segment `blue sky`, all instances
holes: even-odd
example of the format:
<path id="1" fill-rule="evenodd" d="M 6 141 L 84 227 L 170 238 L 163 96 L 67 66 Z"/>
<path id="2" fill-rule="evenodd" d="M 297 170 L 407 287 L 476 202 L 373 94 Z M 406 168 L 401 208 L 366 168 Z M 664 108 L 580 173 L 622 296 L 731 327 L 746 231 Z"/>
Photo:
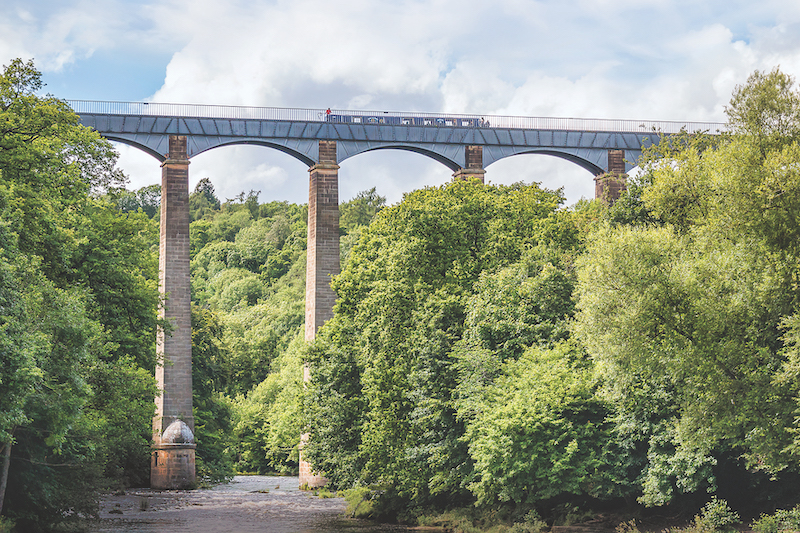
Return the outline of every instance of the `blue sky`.
<path id="1" fill-rule="evenodd" d="M 735 86 L 755 70 L 781 69 L 797 77 L 800 73 L 800 2 L 789 0 L 591 0 L 348 0 L 161 0 L 157 2 L 126 0 L 0 0 L 0 63 L 7 64 L 12 58 L 34 59 L 49 92 L 61 98 L 317 108 L 430 111 L 509 115 L 666 120 L 725 121 L 724 108 Z M 190 168 L 192 184 L 209 176 L 222 200 L 251 189 L 261 191 L 261 200 L 307 201 L 307 168 L 286 154 L 259 147 L 228 147 L 196 156 Z M 415 188 L 449 181 L 450 171 L 438 163 L 411 152 L 378 151 L 345 160 L 340 171 L 340 198 L 344 200 L 373 185 L 393 203 Z M 594 194 L 591 174 L 555 157 L 526 155 L 502 160 L 486 169 L 488 182 L 538 181 L 548 188 L 563 187 L 569 203 Z M 130 147 L 119 145 L 121 168 L 129 175 L 131 188 L 160 182 L 158 161 Z"/>

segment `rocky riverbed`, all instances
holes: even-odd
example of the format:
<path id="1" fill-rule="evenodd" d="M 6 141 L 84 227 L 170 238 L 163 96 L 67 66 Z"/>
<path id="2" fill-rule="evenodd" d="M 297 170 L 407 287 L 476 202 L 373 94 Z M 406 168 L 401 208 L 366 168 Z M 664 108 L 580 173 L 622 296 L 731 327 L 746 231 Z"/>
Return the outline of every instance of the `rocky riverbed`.
<path id="1" fill-rule="evenodd" d="M 105 497 L 101 502 L 100 521 L 91 527 L 91 533 L 216 533 L 221 532 L 254 533 L 381 533 L 409 531 L 401 526 L 377 525 L 367 521 L 350 519 L 344 516 L 345 502 L 340 498 L 319 498 L 308 492 L 298 490 L 298 477 L 236 476 L 230 483 L 218 485 L 213 488 L 190 491 L 158 491 L 147 489 L 131 489 L 121 493 Z"/>

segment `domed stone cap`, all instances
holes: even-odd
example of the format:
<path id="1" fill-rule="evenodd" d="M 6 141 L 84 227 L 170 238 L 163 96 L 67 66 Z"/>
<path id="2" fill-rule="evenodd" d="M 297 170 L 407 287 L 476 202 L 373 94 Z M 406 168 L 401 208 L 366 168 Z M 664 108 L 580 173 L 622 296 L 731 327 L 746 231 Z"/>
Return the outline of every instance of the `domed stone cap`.
<path id="1" fill-rule="evenodd" d="M 161 441 L 165 444 L 194 444 L 194 436 L 191 430 L 186 423 L 178 419 L 171 423 L 163 433 Z"/>

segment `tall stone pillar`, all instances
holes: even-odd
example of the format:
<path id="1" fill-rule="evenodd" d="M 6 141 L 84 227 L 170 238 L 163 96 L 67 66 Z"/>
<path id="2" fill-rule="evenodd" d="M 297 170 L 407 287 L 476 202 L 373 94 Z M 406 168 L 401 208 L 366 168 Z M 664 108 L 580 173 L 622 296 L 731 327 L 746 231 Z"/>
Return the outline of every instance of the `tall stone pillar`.
<path id="1" fill-rule="evenodd" d="M 326 321 L 332 318 L 335 295 L 331 287 L 332 277 L 340 273 L 338 173 L 336 141 L 319 141 L 319 162 L 309 169 L 308 235 L 305 317 L 305 341 L 313 341 L 316 333 Z M 318 473 L 313 472 L 312 466 L 304 460 L 302 448 L 309 436 L 303 434 L 301 438 L 300 453 L 300 484 L 310 487 L 320 487 L 328 481 Z M 307 382 L 310 377 L 310 369 L 306 367 L 304 371 L 304 378 Z"/>
<path id="2" fill-rule="evenodd" d="M 465 146 L 465 168 L 461 168 L 453 174 L 453 180 L 476 178 L 483 182 L 484 182 L 485 171 L 483 167 L 483 157 L 482 146 L 478 145 Z"/>
<path id="3" fill-rule="evenodd" d="M 620 196 L 622 192 L 626 190 L 626 184 L 625 163 L 624 158 L 625 154 L 624 150 L 608 150 L 608 171 L 595 177 L 595 199 L 601 199 L 609 204 L 613 204 Z"/>
<path id="4" fill-rule="evenodd" d="M 316 333 L 323 324 L 333 316 L 333 306 L 335 302 L 335 295 L 331 287 L 331 278 L 340 273 L 339 230 L 338 167 L 336 160 L 336 141 L 319 141 L 319 163 L 309 169 L 308 231 L 305 322 L 305 339 L 309 341 L 314 339 Z"/>
<path id="5" fill-rule="evenodd" d="M 195 461 L 194 422 L 192 408 L 192 364 L 190 288 L 189 195 L 187 140 L 185 136 L 172 135 L 169 139 L 169 153 L 162 165 L 162 193 L 160 225 L 159 278 L 161 294 L 166 298 L 159 313 L 170 325 L 169 331 L 160 328 L 157 335 L 157 354 L 160 360 L 155 372 L 160 394 L 156 398 L 156 414 L 153 421 L 153 450 L 151 460 L 151 487 L 158 489 L 187 489 L 195 485 Z"/>

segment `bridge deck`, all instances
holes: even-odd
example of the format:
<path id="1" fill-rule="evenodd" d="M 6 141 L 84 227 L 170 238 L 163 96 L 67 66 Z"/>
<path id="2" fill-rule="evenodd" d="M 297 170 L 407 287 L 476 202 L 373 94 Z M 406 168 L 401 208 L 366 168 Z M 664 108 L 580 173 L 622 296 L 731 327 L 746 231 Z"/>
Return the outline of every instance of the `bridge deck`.
<path id="1" fill-rule="evenodd" d="M 726 127 L 719 123 L 498 116 L 409 112 L 389 112 L 280 108 L 71 100 L 67 102 L 79 115 L 83 124 L 93 128 L 109 139 L 136 146 L 163 161 L 167 151 L 169 135 L 186 135 L 189 139 L 189 158 L 218 146 L 237 144 L 257 144 L 284 151 L 311 166 L 319 161 L 318 142 L 322 140 L 338 141 L 338 163 L 365 151 L 391 148 L 415 151 L 441 162 L 454 170 L 465 167 L 464 146 L 483 146 L 483 168 L 502 158 L 524 153 L 541 153 L 566 158 L 598 175 L 607 169 L 607 150 L 625 150 L 628 169 L 640 156 L 642 147 L 657 141 L 661 135 L 686 131 L 721 132 Z"/>

